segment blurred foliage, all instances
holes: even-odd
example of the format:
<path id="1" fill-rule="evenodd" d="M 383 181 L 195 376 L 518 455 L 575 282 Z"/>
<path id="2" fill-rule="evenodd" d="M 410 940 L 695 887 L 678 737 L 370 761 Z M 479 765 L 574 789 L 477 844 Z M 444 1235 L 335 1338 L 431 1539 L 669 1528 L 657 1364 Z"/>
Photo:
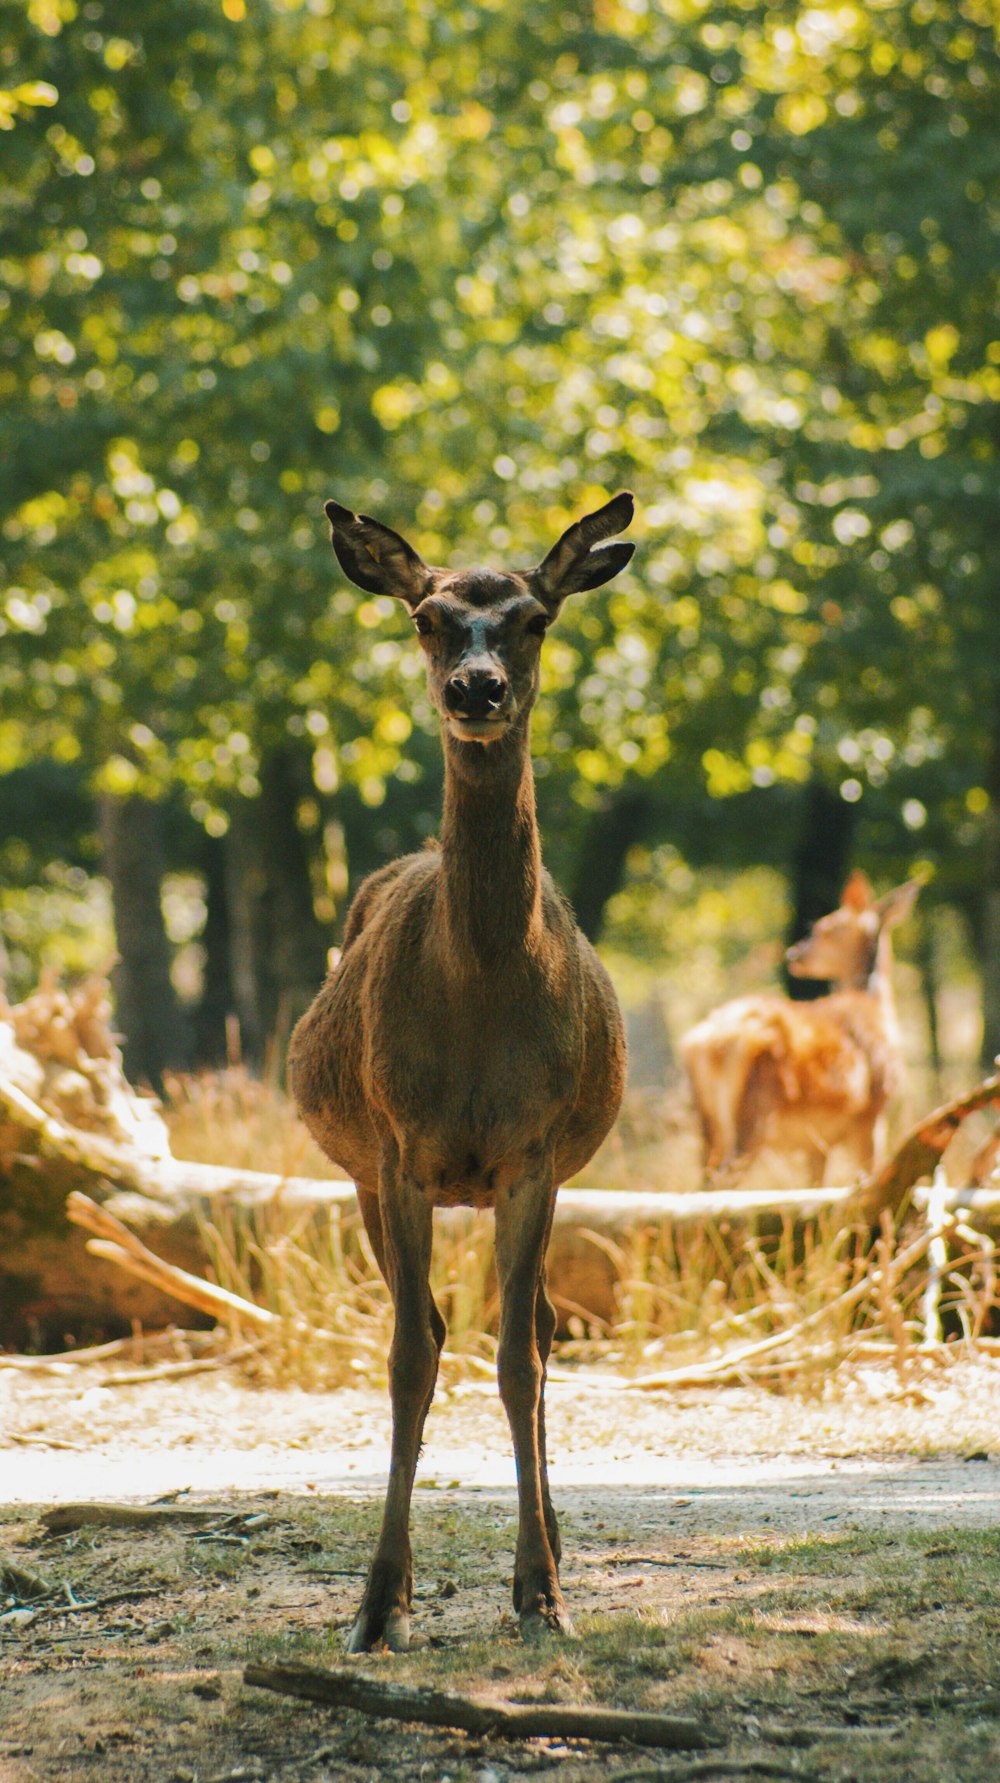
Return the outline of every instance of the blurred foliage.
<path id="1" fill-rule="evenodd" d="M 941 863 L 947 891 L 969 888 L 1000 744 L 1000 663 L 991 554 L 1000 445 L 1000 341 L 996 322 L 1000 92 L 994 0 L 874 0 L 803 7 L 788 0 L 597 0 L 468 6 L 452 0 L 181 0 L 140 11 L 121 0 L 2 0 L 2 324 L 0 773 L 43 753 L 116 793 L 180 787 L 197 821 L 220 835 L 231 799 L 257 793 L 260 755 L 290 734 L 310 748 L 318 797 L 343 789 L 346 830 L 383 805 L 388 843 L 428 828 L 436 761 L 418 654 L 399 606 L 344 589 L 326 546 L 321 501 L 331 493 L 403 526 L 429 561 L 534 560 L 572 515 L 624 483 L 637 488 L 641 548 L 632 574 L 569 608 L 547 646 L 536 736 L 543 799 L 568 840 L 616 788 L 642 780 L 695 813 L 726 799 L 744 859 L 769 859 L 768 820 L 746 792 L 797 786 L 817 772 L 865 809 L 885 857 Z"/>
<path id="2" fill-rule="evenodd" d="M 21 1002 L 35 986 L 40 972 L 48 967 L 71 980 L 94 973 L 106 976 L 116 953 L 108 889 L 105 881 L 88 875 L 84 869 L 55 858 L 42 867 L 39 883 L 23 884 L 9 883 L 6 858 L 0 853 L 0 981 L 10 1002 Z"/>
<path id="3" fill-rule="evenodd" d="M 726 995 L 735 995 L 775 979 L 781 962 L 780 937 L 788 925 L 787 888 L 782 876 L 769 867 L 751 868 L 737 875 L 717 871 L 696 873 L 672 844 L 634 850 L 628 887 L 611 899 L 604 935 L 605 949 L 640 959 L 654 957 L 661 951 L 663 935 L 669 937 L 668 973 L 679 979 L 687 975 L 698 1014 Z M 708 994 L 694 990 L 708 971 L 713 976 Z"/>

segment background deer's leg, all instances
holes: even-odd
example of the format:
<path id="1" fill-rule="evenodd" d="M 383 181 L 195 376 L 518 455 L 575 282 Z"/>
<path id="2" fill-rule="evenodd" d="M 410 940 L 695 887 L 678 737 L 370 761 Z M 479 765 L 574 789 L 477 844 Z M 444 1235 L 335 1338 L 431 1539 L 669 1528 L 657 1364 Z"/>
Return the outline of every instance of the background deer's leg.
<path id="1" fill-rule="evenodd" d="M 805 1152 L 806 1162 L 807 1181 L 816 1186 L 825 1186 L 830 1159 L 830 1147 L 824 1144 L 818 1136 L 813 1135 L 807 1143 Z"/>
<path id="2" fill-rule="evenodd" d="M 888 1150 L 887 1120 L 884 1110 L 879 1112 L 874 1121 L 862 1120 L 857 1123 L 855 1138 L 855 1150 L 860 1171 L 869 1171 L 882 1161 Z"/>
<path id="3" fill-rule="evenodd" d="M 495 1207 L 497 1269 L 500 1292 L 500 1324 L 498 1354 L 498 1385 L 511 1430 L 518 1476 L 519 1524 L 512 1599 L 526 1637 L 547 1627 L 567 1634 L 572 1632 L 559 1585 L 556 1559 L 547 1527 L 543 1403 L 544 1363 L 538 1340 L 541 1333 L 546 1349 L 551 1340 L 552 1312 L 542 1282 L 544 1250 L 551 1221 L 554 1189 L 550 1181 L 520 1179 L 498 1194 Z"/>
<path id="4" fill-rule="evenodd" d="M 359 1203 L 372 1247 L 390 1289 L 395 1311 L 394 1334 L 388 1362 L 393 1419 L 389 1481 L 380 1533 L 360 1609 L 346 1644 L 349 1652 L 365 1651 L 384 1642 L 392 1651 L 405 1651 L 409 1645 L 412 1566 L 409 1532 L 410 1501 L 425 1419 L 434 1391 L 445 1325 L 431 1294 L 428 1280 L 432 1238 L 432 1204 L 395 1157 L 383 1174 L 378 1197 L 359 1192 Z"/>

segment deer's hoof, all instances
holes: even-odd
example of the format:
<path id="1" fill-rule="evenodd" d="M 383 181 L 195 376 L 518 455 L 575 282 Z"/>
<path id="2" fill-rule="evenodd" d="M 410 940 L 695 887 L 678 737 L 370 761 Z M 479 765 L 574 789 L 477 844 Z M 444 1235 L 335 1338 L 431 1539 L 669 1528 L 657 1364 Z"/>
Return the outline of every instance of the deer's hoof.
<path id="1" fill-rule="evenodd" d="M 542 1642 L 554 1636 L 563 1639 L 575 1639 L 575 1629 L 564 1606 L 551 1604 L 536 1607 L 520 1615 L 520 1628 L 522 1641 L 531 1644 Z"/>
<path id="2" fill-rule="evenodd" d="M 385 1647 L 392 1652 L 404 1652 L 409 1649 L 411 1637 L 409 1615 L 397 1607 L 384 1615 L 371 1613 L 362 1608 L 347 1638 L 346 1651 L 352 1654 L 367 1652 Z"/>
<path id="3" fill-rule="evenodd" d="M 392 1652 L 404 1652 L 409 1649 L 411 1637 L 410 1618 L 406 1612 L 396 1609 L 390 1612 L 386 1618 L 383 1630 L 383 1640 L 387 1648 Z"/>
<path id="4" fill-rule="evenodd" d="M 354 1654 L 368 1651 L 372 1643 L 369 1639 L 364 1616 L 359 1616 L 350 1630 L 345 1643 L 345 1651 L 350 1654 Z"/>

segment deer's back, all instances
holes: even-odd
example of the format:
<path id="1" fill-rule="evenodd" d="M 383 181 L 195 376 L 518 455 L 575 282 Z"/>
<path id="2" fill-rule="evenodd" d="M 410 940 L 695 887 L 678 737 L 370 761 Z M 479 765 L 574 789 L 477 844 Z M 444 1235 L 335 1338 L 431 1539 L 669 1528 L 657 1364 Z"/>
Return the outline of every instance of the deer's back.
<path id="1" fill-rule="evenodd" d="M 543 930 L 535 945 L 486 963 L 457 956 L 443 916 L 440 855 L 427 852 L 395 863 L 363 884 L 348 916 L 343 957 L 294 1033 L 289 1058 L 293 1088 L 305 1121 L 327 1154 L 366 1188 L 376 1188 L 381 1145 L 391 1133 L 405 1150 L 409 1165 L 439 1203 L 490 1204 L 498 1184 L 549 1147 L 558 1181 L 582 1167 L 610 1128 L 620 1103 L 625 1057 L 620 1017 L 610 981 L 549 878 L 543 876 Z"/>
<path id="2" fill-rule="evenodd" d="M 731 1151 L 751 1150 L 766 1142 L 779 1145 L 796 1144 L 798 1134 L 821 1133 L 829 1140 L 857 1123 L 874 1125 L 897 1082 L 897 1048 L 876 998 L 868 992 L 841 991 L 811 1002 L 795 1002 L 780 996 L 748 996 L 714 1010 L 686 1036 L 681 1049 L 714 1164 Z"/>

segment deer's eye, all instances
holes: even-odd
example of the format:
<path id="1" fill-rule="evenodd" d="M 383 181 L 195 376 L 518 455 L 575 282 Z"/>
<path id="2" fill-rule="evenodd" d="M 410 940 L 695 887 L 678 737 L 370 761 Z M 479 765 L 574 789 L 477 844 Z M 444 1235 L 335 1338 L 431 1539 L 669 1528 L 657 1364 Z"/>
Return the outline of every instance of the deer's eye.
<path id="1" fill-rule="evenodd" d="M 526 631 L 531 635 L 541 637 L 545 635 L 549 622 L 547 615 L 537 615 L 527 622 Z"/>
<path id="2" fill-rule="evenodd" d="M 433 626 L 429 617 L 418 612 L 414 617 L 414 623 L 417 634 L 421 637 L 430 637 L 433 633 Z"/>

